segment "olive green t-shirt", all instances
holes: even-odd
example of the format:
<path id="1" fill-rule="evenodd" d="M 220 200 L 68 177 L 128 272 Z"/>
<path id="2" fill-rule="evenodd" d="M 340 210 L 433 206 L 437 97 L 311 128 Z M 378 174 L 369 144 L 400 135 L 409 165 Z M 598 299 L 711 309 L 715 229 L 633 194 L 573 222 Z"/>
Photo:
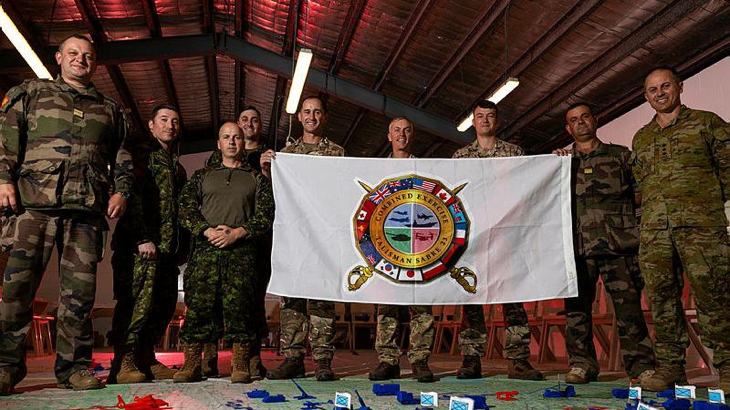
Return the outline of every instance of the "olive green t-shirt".
<path id="1" fill-rule="evenodd" d="M 223 224 L 232 227 L 239 227 L 255 216 L 255 201 L 257 189 L 257 182 L 255 174 L 249 167 L 241 168 L 228 168 L 224 166 L 219 166 L 205 175 L 202 184 L 202 214 L 211 227 Z"/>

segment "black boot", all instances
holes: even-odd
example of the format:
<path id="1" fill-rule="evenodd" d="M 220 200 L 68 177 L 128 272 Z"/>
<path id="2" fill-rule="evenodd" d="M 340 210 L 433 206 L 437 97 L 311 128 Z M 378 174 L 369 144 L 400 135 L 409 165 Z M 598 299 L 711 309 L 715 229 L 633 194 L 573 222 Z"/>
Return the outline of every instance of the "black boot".
<path id="1" fill-rule="evenodd" d="M 435 381 L 433 372 L 429 368 L 427 360 L 423 360 L 412 364 L 413 378 L 417 379 L 418 382 L 425 383 L 430 383 Z"/>
<path id="2" fill-rule="evenodd" d="M 476 355 L 468 355 L 464 357 L 461 367 L 457 373 L 457 379 L 477 379 L 482 378 L 482 373 L 481 360 L 480 356 Z"/>
<path id="3" fill-rule="evenodd" d="M 368 374 L 369 380 L 374 381 L 380 381 L 400 378 L 400 368 L 398 365 L 394 365 L 384 362 L 380 362 L 376 369 Z"/>
<path id="4" fill-rule="evenodd" d="M 301 358 L 287 358 L 279 365 L 277 369 L 271 370 L 266 375 L 267 379 L 276 380 L 299 378 L 305 377 L 304 359 L 300 357 Z"/>

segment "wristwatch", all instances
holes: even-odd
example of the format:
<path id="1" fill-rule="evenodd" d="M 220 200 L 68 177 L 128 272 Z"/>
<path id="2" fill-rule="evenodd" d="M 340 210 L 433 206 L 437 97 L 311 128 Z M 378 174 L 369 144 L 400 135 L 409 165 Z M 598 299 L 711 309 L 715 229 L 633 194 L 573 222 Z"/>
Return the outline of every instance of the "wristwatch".
<path id="1" fill-rule="evenodd" d="M 124 192 L 120 191 L 115 193 L 118 194 L 122 196 L 125 200 L 128 200 L 130 196 L 130 193 L 128 192 Z"/>

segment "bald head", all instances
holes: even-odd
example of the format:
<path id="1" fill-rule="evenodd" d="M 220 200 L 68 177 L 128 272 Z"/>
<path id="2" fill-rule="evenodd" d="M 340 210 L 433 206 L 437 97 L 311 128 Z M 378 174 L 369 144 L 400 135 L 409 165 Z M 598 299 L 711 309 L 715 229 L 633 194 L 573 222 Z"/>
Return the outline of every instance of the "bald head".
<path id="1" fill-rule="evenodd" d="M 244 147 L 244 141 L 243 132 L 236 122 L 226 122 L 221 127 L 219 131 L 217 143 L 218 148 L 221 152 L 224 160 L 233 161 L 241 159 Z"/>

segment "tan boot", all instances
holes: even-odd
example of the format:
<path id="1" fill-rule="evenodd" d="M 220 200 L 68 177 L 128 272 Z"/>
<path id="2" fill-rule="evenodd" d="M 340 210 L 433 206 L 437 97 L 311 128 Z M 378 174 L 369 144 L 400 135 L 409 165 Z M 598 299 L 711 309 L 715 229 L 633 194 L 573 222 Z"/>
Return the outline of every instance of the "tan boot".
<path id="1" fill-rule="evenodd" d="M 120 384 L 128 384 L 141 383 L 147 380 L 146 375 L 139 370 L 137 366 L 137 357 L 133 349 L 128 349 L 122 357 L 120 369 L 116 376 L 116 382 Z"/>
<path id="2" fill-rule="evenodd" d="M 154 348 L 152 345 L 148 345 L 143 348 L 143 356 L 142 360 L 143 364 L 140 368 L 147 376 L 150 380 L 163 380 L 172 379 L 176 372 L 177 371 L 166 366 L 157 360 L 155 356 Z"/>
<path id="3" fill-rule="evenodd" d="M 267 371 L 262 362 L 260 354 L 261 350 L 261 340 L 256 340 L 252 342 L 250 354 L 250 362 L 249 369 L 252 379 L 262 379 L 266 377 Z"/>
<path id="4" fill-rule="evenodd" d="M 659 367 L 653 375 L 641 381 L 641 388 L 648 391 L 661 391 L 674 388 L 675 384 L 683 385 L 687 383 L 685 369 L 683 365 L 664 365 L 660 364 Z"/>
<path id="5" fill-rule="evenodd" d="M 535 381 L 544 380 L 544 375 L 538 370 L 533 368 L 529 361 L 526 359 L 517 359 L 515 360 L 511 360 L 508 364 L 508 378 L 513 379 L 531 380 Z"/>
<path id="6" fill-rule="evenodd" d="M 217 343 L 206 343 L 204 346 L 204 356 L 202 366 L 203 372 L 203 376 L 208 378 L 212 378 L 219 377 L 218 364 L 218 358 Z"/>
<path id="7" fill-rule="evenodd" d="M 597 376 L 595 373 L 591 372 L 584 368 L 579 366 L 574 366 L 569 369 L 571 370 L 565 375 L 565 382 L 571 384 L 586 384 L 592 381 L 597 381 Z"/>
<path id="8" fill-rule="evenodd" d="M 233 346 L 231 368 L 232 366 L 231 383 L 251 383 L 252 381 L 249 368 L 250 362 L 250 343 L 234 343 Z"/>
<path id="9" fill-rule="evenodd" d="M 77 390 L 85 390 L 100 389 L 103 387 L 101 382 L 102 381 L 90 374 L 89 370 L 81 370 L 72 374 L 69 379 L 64 382 L 57 383 L 59 388 L 63 388 Z"/>
<path id="10" fill-rule="evenodd" d="M 184 349 L 185 362 L 182 368 L 174 374 L 173 379 L 174 382 L 197 382 L 202 380 L 202 357 L 203 343 L 191 343 L 189 344 L 185 344 Z"/>

